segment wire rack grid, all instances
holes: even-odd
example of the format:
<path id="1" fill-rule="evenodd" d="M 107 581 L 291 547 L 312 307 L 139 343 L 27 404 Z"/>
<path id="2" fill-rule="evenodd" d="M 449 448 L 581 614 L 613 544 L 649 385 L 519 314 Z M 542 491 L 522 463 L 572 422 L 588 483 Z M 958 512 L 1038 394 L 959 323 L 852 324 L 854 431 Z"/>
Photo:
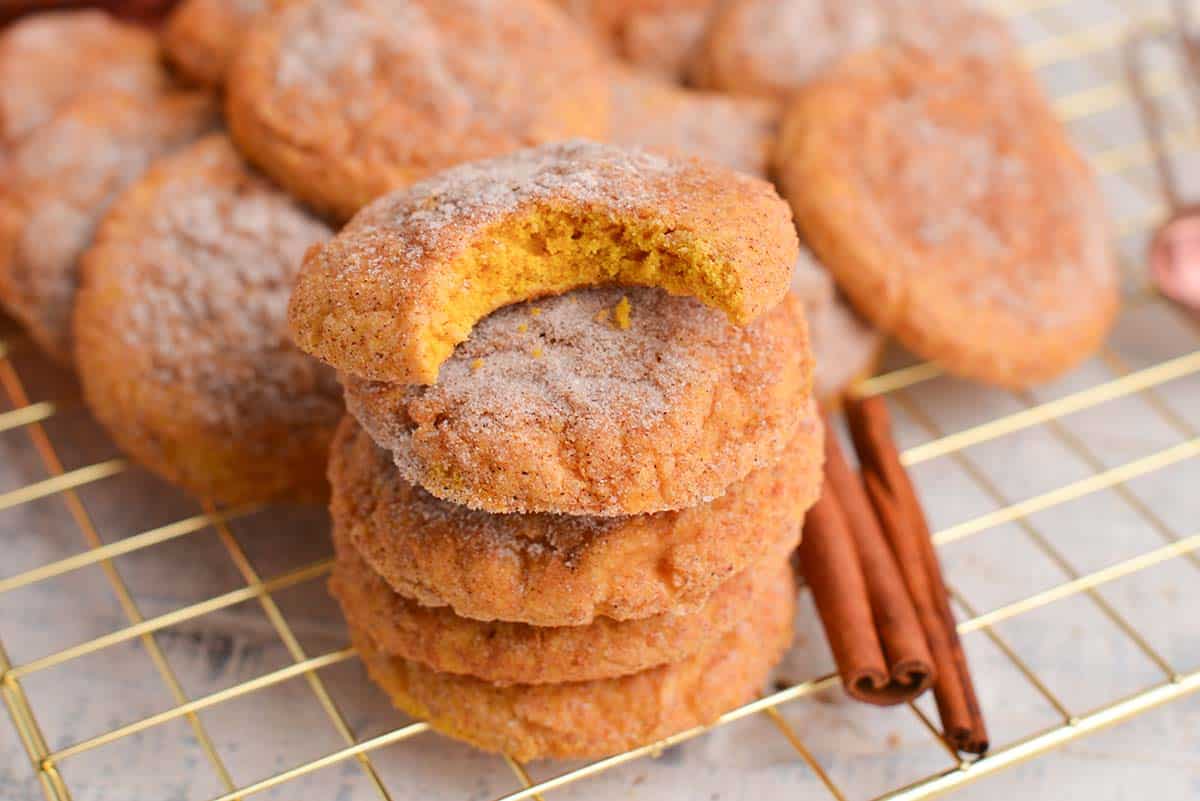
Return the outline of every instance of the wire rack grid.
<path id="1" fill-rule="evenodd" d="M 1127 315 L 1159 314 L 1185 333 L 1168 356 L 1141 360 L 1110 343 L 1080 375 L 1043 392 L 1009 394 L 952 384 L 955 392 L 972 392 L 972 419 L 945 415 L 948 380 L 933 364 L 903 364 L 867 382 L 865 392 L 888 396 L 903 436 L 912 442 L 903 453 L 936 517 L 943 476 L 953 473 L 983 499 L 983 510 L 938 527 L 934 537 L 945 559 L 950 548 L 1005 527 L 1052 566 L 1053 578 L 1034 591 L 981 607 L 951 564 L 947 572 L 969 650 L 982 638 L 1051 713 L 1049 724 L 1005 730 L 990 755 L 964 761 L 940 740 L 930 707 L 921 702 L 889 714 L 908 715 L 940 757 L 928 774 L 862 796 L 910 801 L 957 788 L 1200 690 L 1200 663 L 1184 664 L 1150 638 L 1105 590 L 1171 562 L 1200 568 L 1200 531 L 1183 530 L 1140 490 L 1139 479 L 1158 476 L 1200 457 L 1200 427 L 1185 409 L 1200 407 L 1200 383 L 1193 383 L 1181 410 L 1178 389 L 1200 376 L 1200 321 L 1167 304 L 1146 286 L 1136 255 L 1144 247 L 1146 228 L 1169 210 L 1153 171 L 1153 151 L 1143 135 L 1117 136 L 1116 117 L 1138 131 L 1136 113 L 1122 69 L 1122 51 L 1134 32 L 1166 29 L 1167 7 L 1130 0 L 1102 4 L 1110 13 L 1081 24 L 1077 4 L 1064 0 L 1010 0 L 995 3 L 1027 41 L 1027 58 L 1042 75 L 1079 83 L 1062 91 L 1049 80 L 1057 108 L 1090 153 L 1110 192 L 1120 194 L 1116 222 L 1128 285 Z M 110 631 L 14 663 L 0 638 L 0 692 L 29 765 L 47 799 L 62 801 L 88 793 L 91 776 L 68 774 L 72 761 L 116 743 L 138 742 L 165 726 L 182 725 L 201 756 L 190 767 L 211 772 L 215 801 L 288 793 L 303 778 L 327 769 L 357 772 L 365 797 L 399 798 L 401 782 L 387 779 L 379 764 L 400 742 L 432 739 L 426 724 L 414 721 L 363 736 L 337 699 L 338 680 L 362 683 L 361 673 L 332 671 L 356 658 L 346 645 L 314 652 L 306 646 L 296 612 L 286 613 L 278 598 L 296 586 L 321 583 L 331 567 L 327 556 L 265 578 L 248 546 L 255 527 L 276 525 L 270 512 L 253 508 L 197 509 L 193 515 L 119 538 L 104 539 L 83 495 L 134 469 L 118 457 L 72 467 L 63 464 L 72 442 L 50 436 L 52 423 L 77 400 L 32 398 L 19 356 L 29 345 L 13 330 L 0 345 L 0 387 L 10 407 L 0 414 L 0 434 L 22 436 L 43 478 L 0 492 L 0 512 L 47 502 L 62 503 L 83 547 L 0 578 L 0 598 L 89 569 L 99 571 L 121 614 Z M 1070 602 L 1100 616 L 1151 669 L 1137 689 L 1082 707 L 1066 698 L 1004 626 Z M 67 670 L 95 655 L 137 642 L 170 700 L 165 707 L 80 738 L 69 733 L 50 744 L 26 683 L 51 670 Z M 254 780 L 237 782 L 224 735 L 214 735 L 208 716 L 222 707 L 297 681 L 306 686 L 336 740 L 324 753 L 259 767 Z M 288 656 L 285 664 L 200 695 L 188 693 L 163 644 L 166 633 L 242 605 L 256 605 Z M 214 536 L 233 566 L 240 586 L 148 616 L 118 566 L 124 558 L 157 553 L 171 543 Z M 791 711 L 837 689 L 837 677 L 820 671 L 781 681 L 774 693 L 726 714 L 714 728 L 725 729 L 754 718 L 766 723 L 817 787 L 839 800 L 860 794 L 834 779 Z M 1102 494 L 1116 498 L 1153 541 L 1106 563 L 1083 567 L 1045 516 Z M 1087 468 L 1074 478 L 1018 497 L 988 469 L 988 454 L 1021 452 L 1031 431 L 1046 436 Z M 523 765 L 504 759 L 512 788 L 499 796 L 508 801 L 586 789 L 587 781 L 707 732 L 693 729 L 646 748 L 536 776 Z M 1172 436 L 1161 446 L 1116 463 L 1071 422 L 1078 417 L 1137 400 L 1140 426 L 1165 428 Z M 1149 91 L 1167 110 L 1166 149 L 1179 159 L 1200 148 L 1187 104 L 1188 85 L 1183 73 L 1168 61 L 1145 74 Z M 976 683 L 986 689 L 994 677 L 982 669 Z M 121 709 L 121 697 L 96 700 Z"/>

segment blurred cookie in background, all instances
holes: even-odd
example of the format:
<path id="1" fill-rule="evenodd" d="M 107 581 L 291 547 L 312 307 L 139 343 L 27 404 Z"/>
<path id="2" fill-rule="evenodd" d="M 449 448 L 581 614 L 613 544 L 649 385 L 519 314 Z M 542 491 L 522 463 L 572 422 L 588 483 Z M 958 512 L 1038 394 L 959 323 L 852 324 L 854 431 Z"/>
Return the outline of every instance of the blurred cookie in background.
<path id="1" fill-rule="evenodd" d="M 73 99 L 97 90 L 118 90 L 134 95 L 152 95 L 168 88 L 171 80 L 160 64 L 158 45 L 154 34 L 145 28 L 119 21 L 101 10 L 77 10 L 38 14 L 19 20 L 0 32 L 0 160 L 4 149 L 11 149 Z"/>
<path id="2" fill-rule="evenodd" d="M 194 85 L 214 89 L 223 86 L 226 72 L 250 24 L 263 12 L 286 5 L 289 0 L 182 0 L 166 19 L 161 35 L 164 54 L 183 79 Z"/>
<path id="3" fill-rule="evenodd" d="M 174 92 L 143 96 L 114 91 L 98 91 L 75 98 L 26 138 L 10 154 L 0 188 L 0 304 L 27 329 L 35 342 L 61 365 L 73 364 L 70 323 L 79 281 L 79 258 L 91 243 L 97 223 L 116 196 L 142 173 L 151 160 L 191 141 L 217 125 L 216 107 L 211 98 L 199 93 Z"/>
<path id="4" fill-rule="evenodd" d="M 611 85 L 613 93 L 610 141 L 619 145 L 643 147 L 652 150 L 704 158 L 758 177 L 767 177 L 780 115 L 776 104 L 752 98 L 738 98 L 716 93 L 685 89 L 627 69 L 613 69 Z"/>
<path id="5" fill-rule="evenodd" d="M 592 29 L 616 56 L 639 70 L 675 82 L 682 82 L 694 49 L 699 41 L 718 0 L 557 0 L 577 20 Z"/>
<path id="6" fill-rule="evenodd" d="M 916 353 L 959 375 L 1006 387 L 1021 388 L 1057 377 L 1093 352 L 1102 343 L 1119 307 L 1118 275 L 1109 242 L 1110 229 L 1096 180 L 1026 68 L 1009 55 L 956 51 L 935 54 L 921 48 L 896 45 L 861 53 L 798 92 L 788 108 L 777 148 L 777 174 L 805 239 L 860 314 Z"/>
<path id="7" fill-rule="evenodd" d="M 848 56 L 890 41 L 933 51 L 1010 51 L 1014 48 L 1003 23 L 970 8 L 964 0 L 724 0 L 710 18 L 700 42 L 696 45 L 689 69 L 689 78 L 696 86 L 738 94 L 782 100 Z"/>
<path id="8" fill-rule="evenodd" d="M 589 36 L 557 9 L 539 0 L 313 0 L 259 17 L 244 40 L 231 68 L 226 109 L 233 138 L 248 158 L 295 196 L 342 221 L 375 197 L 459 163 L 504 154 L 525 146 L 577 136 L 603 138 L 608 126 L 608 86 L 603 55 Z"/>

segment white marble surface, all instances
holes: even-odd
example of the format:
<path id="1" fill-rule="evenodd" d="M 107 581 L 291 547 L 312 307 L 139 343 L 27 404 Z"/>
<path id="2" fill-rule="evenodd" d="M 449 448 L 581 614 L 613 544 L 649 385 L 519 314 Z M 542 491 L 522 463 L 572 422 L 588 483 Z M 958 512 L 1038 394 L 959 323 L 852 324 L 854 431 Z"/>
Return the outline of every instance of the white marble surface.
<path id="1" fill-rule="evenodd" d="M 1200 428 L 1200 374 L 1162 385 L 1156 398 L 1178 417 L 1175 425 L 1144 397 L 1119 400 L 1062 419 L 1062 431 L 1042 425 L 963 452 L 998 500 L 953 457 L 934 459 L 913 470 L 939 529 L 1088 476 L 1186 440 Z M 956 797 L 976 799 L 1048 798 L 1087 801 L 1200 797 L 1200 693 L 964 788 Z M 760 715 L 547 796 L 553 798 L 818 799 L 829 795 L 770 722 Z M 1072 713 L 1079 714 L 1162 681 L 1162 673 L 1090 598 L 1076 595 L 1000 624 L 995 631 Z M 836 689 L 783 706 L 782 713 L 848 799 L 870 798 L 950 766 L 950 760 L 910 711 L 852 705 Z M 63 747 L 174 705 L 143 645 L 135 639 L 27 677 L 23 684 L 51 750 Z M 303 678 L 201 712 L 199 719 L 239 787 L 344 745 Z M 64 761 L 67 785 L 79 801 L 180 801 L 213 797 L 225 791 L 187 722 L 180 719 Z M 290 656 L 259 605 L 252 600 L 166 629 L 155 637 L 189 699 L 225 688 L 290 664 Z M 22 664 L 128 625 L 102 570 L 88 569 L 0 595 L 0 640 L 13 663 Z M 1178 559 L 1102 587 L 1101 597 L 1180 673 L 1200 669 L 1200 564 Z M 1065 581 L 1068 573 L 1033 545 L 1028 531 L 1008 523 L 941 548 L 949 581 L 976 611 L 986 612 Z M 236 589 L 244 583 L 218 536 L 209 529 L 118 559 L 115 564 L 147 618 Z M 395 799 L 492 798 L 519 787 L 504 762 L 428 733 L 371 754 L 380 777 Z M 1160 546 L 1162 538 L 1124 497 L 1109 489 L 1033 515 L 1029 521 L 1072 569 L 1085 573 Z M 1099 359 L 1028 398 L 990 391 L 949 379 L 935 379 L 903 393 L 895 407 L 903 444 L 917 445 L 936 435 L 905 411 L 912 403 L 947 433 L 1112 379 L 1114 365 Z M 1060 716 L 985 633 L 975 631 L 965 640 L 995 744 L 1000 747 L 1060 722 Z M 104 541 L 113 541 L 194 514 L 199 510 L 182 496 L 136 470 L 82 489 L 80 495 Z M 80 552 L 85 546 L 60 497 L 0 511 L 0 578 Z M 327 556 L 322 513 L 267 512 L 234 526 L 255 568 L 267 579 Z M 34 397 L 64 404 L 46 428 L 70 468 L 117 455 L 85 415 L 71 380 L 40 366 L 27 349 L 14 358 Z M 1157 302 L 1126 311 L 1110 342 L 1110 350 L 1134 370 L 1200 349 L 1200 322 Z M 1128 489 L 1181 537 L 1200 532 L 1200 460 L 1192 459 L 1129 482 Z M 1166 3 L 1071 1 L 1019 18 L 1013 26 L 1036 50 L 1051 30 L 1099 30 Z M 320 673 L 357 737 L 366 739 L 403 723 L 350 659 Z M 345 633 L 319 579 L 274 595 L 309 656 L 344 647 Z M 351 759 L 256 797 L 347 801 L 377 797 L 359 764 Z M 43 796 L 9 719 L 0 718 L 0 799 L 30 801 Z M 1059 94 L 1105 85 L 1120 73 L 1116 52 L 1107 48 L 1088 63 L 1049 64 L 1041 73 Z M 46 476 L 24 430 L 0 432 L 0 493 Z M 806 679 L 829 672 L 831 663 L 806 597 L 796 645 L 783 670 L 787 678 Z M 1105 183 L 1117 218 L 1154 211 L 1152 175 L 1144 163 Z M 1072 122 L 1083 144 L 1095 154 L 1137 139 L 1126 109 Z M 1122 240 L 1131 282 L 1138 282 L 1140 237 Z M 535 779 L 561 772 L 562 764 L 531 765 Z M 1062 432 L 1086 445 L 1071 449 Z"/>

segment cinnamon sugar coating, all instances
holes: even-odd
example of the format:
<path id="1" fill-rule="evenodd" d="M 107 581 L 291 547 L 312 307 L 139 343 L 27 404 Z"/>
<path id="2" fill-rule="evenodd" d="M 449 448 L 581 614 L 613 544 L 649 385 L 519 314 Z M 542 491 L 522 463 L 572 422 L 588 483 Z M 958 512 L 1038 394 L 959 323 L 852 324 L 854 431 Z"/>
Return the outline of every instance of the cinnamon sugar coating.
<path id="1" fill-rule="evenodd" d="M 315 0 L 293 5 L 259 19 L 243 39 L 230 71 L 227 110 L 232 135 L 244 152 L 281 185 L 316 208 L 344 220 L 374 198 L 456 164 L 502 154 L 521 147 L 576 136 L 602 136 L 607 122 L 607 99 L 602 56 L 589 37 L 544 0 Z"/>
<path id="2" fill-rule="evenodd" d="M 529 512 L 613 516 L 681 509 L 716 498 L 751 471 L 773 465 L 804 420 L 811 394 L 812 363 L 801 303 L 791 296 L 750 326 L 737 328 L 694 299 L 674 297 L 653 288 L 591 288 L 503 309 L 484 319 L 444 366 L 438 384 L 428 387 L 367 381 L 343 374 L 348 408 L 379 444 L 392 452 L 403 478 L 446 500 L 492 513 Z M 629 304 L 628 328 L 621 327 L 619 315 L 622 298 Z"/>
<path id="3" fill-rule="evenodd" d="M 98 10 L 77 10 L 36 14 L 18 20 L 0 32 L 0 150 L 13 147 L 46 122 L 73 99 L 95 91 L 119 91 L 142 96 L 152 95 L 169 88 L 169 78 L 159 63 L 158 45 L 153 34 L 145 28 L 121 22 Z"/>
<path id="4" fill-rule="evenodd" d="M 646 744 L 689 728 L 712 723 L 723 713 L 753 699 L 761 691 L 771 668 L 778 662 L 792 641 L 795 591 L 792 575 L 780 573 L 763 601 L 745 610 L 746 617 L 719 639 L 682 661 L 618 678 L 556 684 L 498 686 L 471 677 L 435 672 L 419 663 L 388 656 L 381 652 L 369 632 L 351 627 L 352 639 L 370 674 L 402 711 L 427 720 L 436 730 L 486 750 L 506 753 L 521 761 L 542 758 L 601 757 Z"/>
<path id="5" fill-rule="evenodd" d="M 369 632 L 381 652 L 414 661 L 438 672 L 467 675 L 498 684 L 538 684 L 593 680 L 622 676 L 686 658 L 719 639 L 754 607 L 768 599 L 773 585 L 780 583 L 780 570 L 791 570 L 786 553 L 778 551 L 725 581 L 696 610 L 670 611 L 639 620 L 619 621 L 601 617 L 583 626 L 542 627 L 510 622 L 484 622 L 457 616 L 448 607 L 429 607 L 397 594 L 360 556 L 343 529 L 335 527 L 334 536 L 338 556 L 329 585 L 351 626 Z"/>
<path id="6" fill-rule="evenodd" d="M 200 496 L 228 503 L 282 499 L 319 500 L 328 493 L 323 471 L 333 430 L 343 411 L 333 371 L 293 348 L 286 333 L 285 312 L 292 281 L 305 249 L 329 236 L 330 230 L 244 164 L 224 135 L 212 135 L 158 162 L 115 203 L 84 260 L 83 279 L 74 321 L 79 354 L 78 367 L 86 402 L 119 445 L 154 472 Z"/>
<path id="7" fill-rule="evenodd" d="M 617 620 L 641 619 L 671 611 L 679 613 L 697 609 L 724 581 L 770 554 L 796 545 L 804 515 L 820 489 L 823 453 L 822 426 L 812 407 L 779 464 L 756 471 L 709 504 L 676 512 L 613 518 L 554 515 L 491 515 L 444 502 L 403 480 L 386 453 L 349 416 L 341 426 L 331 451 L 332 514 L 338 538 L 351 541 L 363 559 L 399 593 L 427 606 L 449 606 L 458 615 L 484 621 L 505 620 L 540 626 L 576 626 L 590 623 L 602 616 Z"/>
<path id="8" fill-rule="evenodd" d="M 618 145 L 643 147 L 650 150 L 700 157 L 761 178 L 767 177 L 780 114 L 775 103 L 752 98 L 738 98 L 716 93 L 684 89 L 626 70 L 613 70 L 613 108 L 610 140 Z"/>
<path id="9" fill-rule="evenodd" d="M 455 168 L 417 185 L 382 198 L 358 214 L 336 238 L 307 258 L 289 309 L 293 337 L 302 348 L 343 371 L 364 378 L 402 383 L 433 384 L 442 364 L 482 317 L 503 306 L 588 285 L 607 283 L 661 287 L 675 294 L 689 294 L 723 311 L 737 324 L 749 323 L 777 304 L 786 292 L 798 247 L 789 209 L 768 183 L 704 161 L 676 159 L 584 141 L 569 141 Z"/>
<path id="10" fill-rule="evenodd" d="M 1118 275 L 1109 247 L 1109 229 L 1099 191 L 1089 167 L 1073 146 L 1033 79 L 1017 61 L 1006 56 L 935 54 L 916 48 L 889 47 L 858 56 L 799 94 L 787 114 L 778 149 L 779 177 L 807 241 L 861 314 L 917 353 L 960 375 L 1007 387 L 1020 388 L 1055 377 L 1085 358 L 1102 342 L 1118 307 Z"/>
<path id="11" fill-rule="evenodd" d="M 973 9 L 963 0 L 726 0 L 718 5 L 693 51 L 688 77 L 695 86 L 782 101 L 848 56 L 891 42 L 939 53 L 951 51 L 1005 53 L 1016 50 L 1002 22 Z"/>
<path id="12" fill-rule="evenodd" d="M 216 125 L 216 108 L 209 97 L 193 93 L 174 92 L 142 97 L 116 91 L 94 91 L 72 100 L 12 151 L 0 170 L 0 301 L 48 354 L 66 366 L 73 362 L 70 322 L 79 280 L 79 258 L 92 241 L 96 224 L 117 195 L 142 173 L 151 160 L 196 138 Z"/>

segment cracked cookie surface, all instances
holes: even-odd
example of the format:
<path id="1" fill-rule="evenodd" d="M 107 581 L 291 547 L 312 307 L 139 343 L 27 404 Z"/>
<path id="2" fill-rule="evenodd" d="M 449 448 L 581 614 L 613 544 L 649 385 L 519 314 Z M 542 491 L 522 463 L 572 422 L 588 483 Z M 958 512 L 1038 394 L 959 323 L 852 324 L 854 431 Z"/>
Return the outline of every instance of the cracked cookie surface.
<path id="1" fill-rule="evenodd" d="M 656 288 L 590 288 L 503 308 L 481 321 L 442 369 L 437 385 L 419 386 L 368 381 L 342 374 L 348 409 L 380 445 L 391 451 L 402 476 L 440 498 L 490 513 L 531 512 L 608 516 L 638 514 L 684 508 L 715 499 L 751 471 L 774 465 L 805 419 L 811 395 L 812 363 L 802 305 L 793 295 L 746 328 L 731 325 L 721 313 L 691 298 L 671 296 Z"/>

